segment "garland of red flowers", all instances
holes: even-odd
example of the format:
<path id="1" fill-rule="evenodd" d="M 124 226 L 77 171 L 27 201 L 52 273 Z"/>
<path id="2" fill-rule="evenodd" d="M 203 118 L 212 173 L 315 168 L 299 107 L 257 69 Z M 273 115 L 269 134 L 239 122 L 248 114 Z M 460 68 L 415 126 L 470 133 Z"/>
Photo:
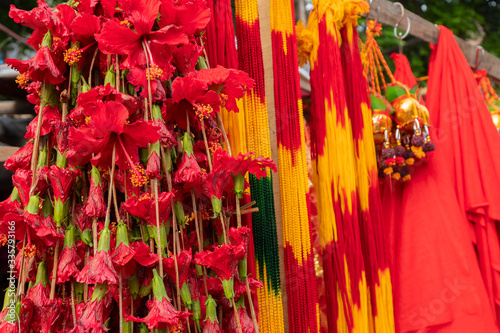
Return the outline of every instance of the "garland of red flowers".
<path id="1" fill-rule="evenodd" d="M 8 307 L 0 314 L 6 319 L 0 325 L 0 332 L 104 332 L 108 331 L 131 332 L 149 330 L 177 332 L 240 332 L 253 324 L 247 313 L 244 295 L 263 285 L 246 274 L 246 260 L 249 229 L 240 226 L 241 216 L 252 211 L 247 205 L 235 210 L 228 204 L 237 200 L 248 185 L 244 180 L 247 172 L 265 178 L 267 168 L 276 169 L 271 160 L 250 153 L 233 157 L 220 147 L 221 131 L 217 124 L 217 114 L 221 108 L 237 112 L 236 100 L 252 89 L 253 81 L 244 72 L 219 66 L 209 69 L 204 62 L 201 37 L 211 17 L 206 0 L 183 2 L 168 0 L 127 0 L 118 2 L 82 0 L 50 7 L 42 1 L 30 12 L 11 7 L 10 16 L 17 22 L 35 30 L 28 41 L 37 54 L 26 62 L 13 59 L 6 61 L 20 73 L 17 82 L 25 89 L 38 114 L 29 126 L 26 137 L 31 140 L 4 164 L 13 173 L 14 190 L 9 198 L 0 204 L 0 231 L 5 239 L 14 226 L 18 252 L 13 265 L 19 282 L 16 294 L 6 298 L 5 304 L 16 304 L 17 317 L 8 321 Z"/>

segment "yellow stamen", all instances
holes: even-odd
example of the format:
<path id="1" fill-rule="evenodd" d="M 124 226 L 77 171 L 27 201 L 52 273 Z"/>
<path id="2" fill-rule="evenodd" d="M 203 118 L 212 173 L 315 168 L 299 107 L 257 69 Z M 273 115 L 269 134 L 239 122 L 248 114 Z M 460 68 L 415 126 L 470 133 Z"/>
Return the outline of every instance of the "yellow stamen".
<path id="1" fill-rule="evenodd" d="M 18 85 L 20 88 L 24 88 L 27 86 L 30 79 L 29 77 L 29 73 L 27 71 L 23 73 L 19 75 L 18 75 L 15 81 Z"/>
<path id="2" fill-rule="evenodd" d="M 197 105 L 196 107 L 195 105 L 196 111 L 196 115 L 200 121 L 209 117 L 214 111 L 211 105 Z"/>
<path id="3" fill-rule="evenodd" d="M 71 66 L 80 61 L 83 51 L 78 48 L 77 46 L 73 46 L 64 52 L 64 61 L 69 65 Z"/>
<path id="4" fill-rule="evenodd" d="M 138 162 L 131 170 L 132 174 L 131 177 L 131 181 L 133 186 L 135 187 L 139 187 L 147 184 L 148 182 L 149 181 L 144 168 Z"/>
<path id="5" fill-rule="evenodd" d="M 3 246 L 7 244 L 8 240 L 7 235 L 6 236 L 3 232 L 1 235 L 0 233 L 0 246 Z"/>
<path id="6" fill-rule="evenodd" d="M 23 253 L 25 257 L 29 258 L 33 257 L 36 253 L 36 246 L 34 245 L 28 246 L 30 245 L 23 247 Z"/>
<path id="7" fill-rule="evenodd" d="M 158 80 L 156 79 L 164 80 L 164 74 L 163 70 L 158 67 L 158 66 L 154 64 L 151 67 L 146 69 L 146 78 L 149 80 Z"/>
<path id="8" fill-rule="evenodd" d="M 121 27 L 122 26 L 126 26 L 124 27 L 130 28 L 131 26 L 131 24 L 128 20 L 124 20 L 120 22 Z"/>

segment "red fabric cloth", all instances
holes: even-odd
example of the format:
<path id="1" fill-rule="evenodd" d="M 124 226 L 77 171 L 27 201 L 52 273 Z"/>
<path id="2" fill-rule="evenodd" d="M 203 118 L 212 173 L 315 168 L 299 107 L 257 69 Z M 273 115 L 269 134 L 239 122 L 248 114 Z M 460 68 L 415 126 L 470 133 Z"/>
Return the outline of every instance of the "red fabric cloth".
<path id="1" fill-rule="evenodd" d="M 408 60 L 405 55 L 396 53 L 392 53 L 390 57 L 394 60 L 395 65 L 395 69 L 394 76 L 396 80 L 406 85 L 411 89 L 418 83 L 412 71 Z"/>
<path id="2" fill-rule="evenodd" d="M 448 29 L 441 27 L 438 44 L 433 50 L 430 63 L 427 102 L 431 117 L 431 135 L 436 145 L 436 150 L 428 163 L 414 168 L 411 181 L 406 184 L 395 184 L 394 189 L 386 185 L 383 199 L 390 244 L 393 279 L 395 312 L 397 332 L 444 332 L 491 333 L 498 332 L 495 310 L 498 289 L 499 247 L 494 221 L 500 219 L 500 154 L 494 153 L 500 145 L 500 136 L 494 127 L 483 98 L 480 93 L 469 65 Z"/>

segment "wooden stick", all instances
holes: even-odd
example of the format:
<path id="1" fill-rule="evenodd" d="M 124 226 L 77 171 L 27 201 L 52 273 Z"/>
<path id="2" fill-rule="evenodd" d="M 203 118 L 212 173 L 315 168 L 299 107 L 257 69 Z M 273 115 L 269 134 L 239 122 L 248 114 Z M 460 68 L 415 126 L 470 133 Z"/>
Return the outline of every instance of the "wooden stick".
<path id="1" fill-rule="evenodd" d="M 201 123 L 203 137 L 206 151 L 209 168 L 210 172 L 212 171 L 212 164 L 210 152 L 206 135 L 204 120 L 202 120 Z"/>
<path id="2" fill-rule="evenodd" d="M 246 290 L 246 292 L 248 300 L 250 307 L 250 309 L 252 320 L 254 327 L 255 333 L 259 333 L 259 330 L 257 318 L 255 311 L 255 310 L 252 297 L 251 294 L 248 278 L 245 278 Z"/>
<path id="3" fill-rule="evenodd" d="M 122 333 L 123 331 L 123 291 L 122 272 L 120 268 L 119 275 L 119 332 Z"/>
<path id="4" fill-rule="evenodd" d="M 239 315 L 237 309 L 234 299 L 234 296 L 231 300 L 232 302 L 235 318 L 237 323 L 238 331 L 239 333 L 243 333 Z"/>
<path id="5" fill-rule="evenodd" d="M 71 280 L 70 282 L 71 286 L 71 307 L 73 319 L 73 323 L 74 327 L 77 325 L 76 318 L 75 298 L 75 294 L 74 281 Z"/>
<path id="6" fill-rule="evenodd" d="M 59 252 L 59 241 L 60 243 L 59 239 L 56 243 L 55 248 L 53 260 L 53 265 L 52 276 L 50 294 L 50 300 L 53 300 L 55 296 L 55 289 L 56 285 L 57 271 Z"/>

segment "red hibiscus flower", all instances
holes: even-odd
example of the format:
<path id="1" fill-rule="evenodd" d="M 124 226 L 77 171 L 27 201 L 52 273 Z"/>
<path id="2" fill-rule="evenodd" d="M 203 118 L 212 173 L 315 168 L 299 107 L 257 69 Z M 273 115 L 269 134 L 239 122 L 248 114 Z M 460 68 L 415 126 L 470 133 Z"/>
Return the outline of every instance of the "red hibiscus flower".
<path id="1" fill-rule="evenodd" d="M 187 34 L 193 34 L 198 33 L 206 27 L 210 19 L 211 14 L 209 9 L 205 0 L 183 1 L 161 0 L 159 26 L 163 28 L 172 24 L 177 26 Z"/>
<path id="2" fill-rule="evenodd" d="M 57 324 L 58 320 L 62 313 L 62 304 L 61 299 L 58 298 L 54 300 L 49 300 L 44 306 L 43 311 L 40 312 L 40 332 L 45 333 L 54 332 L 56 324 Z"/>
<path id="3" fill-rule="evenodd" d="M 213 166 L 212 171 L 205 176 L 203 181 L 201 184 L 201 192 L 205 195 L 212 201 L 212 206 L 215 213 L 218 214 L 221 212 L 222 205 L 221 201 L 224 191 L 229 191 L 234 188 L 233 181 L 230 173 L 225 166 L 228 154 L 222 149 L 217 149 L 213 156 Z"/>
<path id="4" fill-rule="evenodd" d="M 122 272 L 122 278 L 127 279 L 133 274 L 136 269 L 138 263 L 143 266 L 150 267 L 156 264 L 158 261 L 157 255 L 153 254 L 148 246 L 140 241 L 130 244 L 128 238 L 128 233 L 127 226 L 123 223 L 119 223 L 116 232 L 116 245 L 115 249 L 111 255 L 113 262 L 117 268 L 117 270 Z"/>
<path id="5" fill-rule="evenodd" d="M 21 10 L 12 5 L 10 9 L 9 15 L 14 21 L 34 30 L 33 33 L 27 41 L 31 45 L 37 50 L 38 50 L 43 39 L 49 30 L 54 39 L 52 47 L 53 50 L 64 49 L 70 38 L 70 26 L 76 15 L 75 11 L 67 4 L 61 4 L 54 8 L 49 7 L 43 0 L 38 2 L 38 6 L 30 11 Z"/>
<path id="6" fill-rule="evenodd" d="M 236 277 L 234 281 L 234 285 L 235 297 L 237 298 L 241 296 L 239 295 L 245 295 L 246 293 L 246 284 L 244 280 L 243 281 L 238 277 Z M 246 279 L 248 279 L 250 291 L 253 292 L 257 290 L 259 288 L 263 286 L 262 282 L 250 277 L 246 277 Z"/>
<path id="7" fill-rule="evenodd" d="M 191 43 L 187 44 L 181 46 L 174 49 L 173 54 L 173 63 L 176 69 L 181 73 L 186 75 L 194 71 L 199 58 L 203 53 L 203 48 L 195 44 Z"/>
<path id="8" fill-rule="evenodd" d="M 234 294 L 233 287 L 233 278 L 236 272 L 236 268 L 239 260 L 245 256 L 245 249 L 242 245 L 236 246 L 229 244 L 225 244 L 215 248 L 214 251 L 203 251 L 195 255 L 194 259 L 194 263 L 200 265 L 205 266 L 213 270 L 215 273 L 222 281 L 225 294 L 228 299 L 232 298 Z"/>
<path id="9" fill-rule="evenodd" d="M 111 284 L 115 284 L 118 283 L 118 276 L 115 269 L 114 269 L 110 255 L 107 251 L 99 251 L 96 256 L 92 258 L 89 262 L 75 277 L 76 281 L 82 283 L 92 284 L 99 283 L 103 283 L 107 282 Z"/>
<path id="10" fill-rule="evenodd" d="M 108 228 L 104 228 L 101 232 L 97 253 L 95 257 L 91 258 L 89 262 L 75 277 L 76 282 L 91 284 L 102 284 L 106 283 L 113 284 L 118 284 L 118 276 L 116 270 L 115 270 L 109 253 L 111 234 L 110 230 Z"/>
<path id="11" fill-rule="evenodd" d="M 105 85 L 97 86 L 84 93 L 80 93 L 77 98 L 77 107 L 71 112 L 70 116 L 71 118 L 73 113 L 79 114 L 83 114 L 83 116 L 90 116 L 89 109 L 93 109 L 101 102 L 106 102 L 113 101 L 121 104 L 125 106 L 131 115 L 140 109 L 140 105 L 135 97 L 119 92 L 109 84 Z"/>
<path id="12" fill-rule="evenodd" d="M 239 112 L 236 102 L 236 99 L 242 98 L 245 94 L 253 88 L 253 81 L 248 74 L 242 71 L 234 69 L 228 69 L 218 65 L 216 68 L 210 69 L 202 69 L 197 74 L 197 78 L 207 83 L 210 89 L 218 93 L 222 101 L 221 105 L 229 111 Z"/>
<path id="13" fill-rule="evenodd" d="M 52 186 L 52 193 L 55 200 L 60 199 L 63 204 L 66 202 L 70 195 L 73 188 L 73 185 L 76 179 L 80 174 L 80 170 L 76 170 L 61 168 L 56 165 L 51 165 L 47 173 L 48 180 L 49 180 Z"/>
<path id="14" fill-rule="evenodd" d="M 216 319 L 213 323 L 210 319 L 207 319 L 203 327 L 203 329 L 202 333 L 223 333 L 223 331 L 220 327 L 218 322 Z"/>
<path id="15" fill-rule="evenodd" d="M 83 208 L 84 213 L 88 216 L 95 217 L 104 217 L 106 211 L 106 207 L 104 201 L 104 195 L 102 186 L 103 186 L 99 170 L 93 165 L 90 174 L 90 179 L 89 194 L 86 202 Z"/>
<path id="16" fill-rule="evenodd" d="M 79 266 L 80 268 L 82 263 L 82 259 L 78 254 L 74 239 L 75 227 L 69 227 L 66 231 L 64 239 L 64 244 L 63 249 L 60 255 L 58 264 L 57 273 L 57 283 L 63 283 L 68 281 L 79 272 Z"/>
<path id="17" fill-rule="evenodd" d="M 59 109 L 48 104 L 43 111 L 43 116 L 40 135 L 46 135 L 50 133 L 56 133 L 56 131 L 61 125 L 61 113 Z M 27 128 L 27 131 L 25 135 L 25 139 L 33 139 L 36 135 L 36 130 L 38 121 L 39 107 L 40 106 L 36 106 L 35 109 L 37 115 L 30 123 Z"/>
<path id="18" fill-rule="evenodd" d="M 12 178 L 13 184 L 17 188 L 22 204 L 26 207 L 30 200 L 30 192 L 32 181 L 32 170 L 18 169 Z M 33 192 L 34 195 L 44 196 L 46 189 L 47 191 L 48 186 L 45 180 L 44 180 L 47 169 L 42 168 L 37 171 L 39 177 Z"/>
<path id="19" fill-rule="evenodd" d="M 109 331 L 104 324 L 107 320 L 106 299 L 103 293 L 107 292 L 107 287 L 102 285 L 97 285 L 92 296 L 92 299 L 86 303 L 78 303 L 79 307 L 77 309 L 77 325 L 68 333 L 88 333 L 86 332 L 104 333 Z"/>
<path id="20" fill-rule="evenodd" d="M 33 142 L 29 141 L 25 146 L 21 148 L 7 159 L 4 165 L 5 168 L 14 172 L 19 168 L 24 169 L 28 169 L 30 165 L 33 151 Z"/>
<path id="21" fill-rule="evenodd" d="M 246 309 L 242 306 L 240 306 L 237 310 L 243 333 L 253 333 L 255 332 L 252 320 L 248 314 Z M 230 333 L 238 333 L 239 331 L 238 326 L 237 319 L 234 313 L 233 313 L 227 327 L 227 332 Z"/>
<path id="22" fill-rule="evenodd" d="M 163 329 L 168 327 L 171 331 L 178 328 L 183 320 L 191 314 L 187 312 L 178 311 L 172 306 L 167 295 L 163 280 L 159 276 L 155 268 L 153 271 L 154 276 L 151 283 L 154 297 L 153 301 L 148 301 L 146 304 L 149 310 L 148 315 L 143 319 L 131 316 L 128 316 L 126 320 L 146 323 L 149 329 L 155 329 L 153 328 Z"/>
<path id="23" fill-rule="evenodd" d="M 135 185 L 142 185 L 145 181 L 144 170 L 139 164 L 138 147 L 146 147 L 148 143 L 156 142 L 159 138 L 158 128 L 151 125 L 150 123 L 139 120 L 131 124 L 126 124 L 129 117 L 129 110 L 120 103 L 112 102 L 98 102 L 89 122 L 87 127 L 83 127 L 79 129 L 71 128 L 69 138 L 70 149 L 66 156 L 71 164 L 76 165 L 81 165 L 87 163 L 90 159 L 93 165 L 108 167 L 111 165 L 113 146 L 116 150 L 116 164 L 122 169 L 132 168 L 136 174 L 137 179 Z M 97 154 L 93 159 L 92 154 Z"/>
<path id="24" fill-rule="evenodd" d="M 236 246 L 242 245 L 244 247 L 245 251 L 247 250 L 247 246 L 249 242 L 251 230 L 249 228 L 245 227 L 236 228 L 232 227 L 233 228 L 230 228 L 228 232 L 231 243 Z"/>
<path id="25" fill-rule="evenodd" d="M 156 226 L 156 219 L 155 200 L 151 192 L 147 192 L 138 197 L 131 197 L 123 204 L 123 208 L 129 213 L 133 215 L 141 218 L 147 221 L 151 226 Z M 175 194 L 171 192 L 163 192 L 158 195 L 159 209 L 159 219 L 161 224 L 165 224 L 170 217 L 171 211 L 171 199 L 175 197 Z"/>
<path id="26" fill-rule="evenodd" d="M 216 308 L 216 304 L 215 301 L 211 295 L 209 295 L 205 303 L 206 307 L 206 315 L 205 324 L 204 324 L 202 333 L 221 333 L 223 332 L 218 323 L 217 316 Z"/>
<path id="27" fill-rule="evenodd" d="M 220 101 L 219 97 L 215 91 L 209 90 L 206 82 L 196 78 L 196 72 L 192 72 L 184 77 L 177 77 L 172 84 L 172 99 L 174 103 L 171 107 L 167 107 L 166 120 L 167 122 L 173 118 L 180 128 L 185 129 L 187 128 L 186 112 L 188 112 L 191 124 L 195 124 L 196 119 L 194 114 L 197 114 L 199 118 L 204 118 L 208 117 L 214 113 L 219 111 Z"/>
<path id="28" fill-rule="evenodd" d="M 157 31 L 152 31 L 153 25 L 158 16 L 160 4 L 160 0 L 128 0 L 119 2 L 125 14 L 125 20 L 119 23 L 114 20 L 110 20 L 103 25 L 100 34 L 96 35 L 99 45 L 100 50 L 106 54 L 124 54 L 128 55 L 128 63 L 132 66 L 146 66 L 146 55 L 144 49 L 146 47 L 148 55 L 147 55 L 150 67 L 159 70 L 156 74 L 163 75 L 163 69 L 156 65 L 163 60 L 156 56 L 155 47 L 161 48 L 167 46 L 175 46 L 188 43 L 187 35 L 174 25 L 165 26 Z"/>
<path id="29" fill-rule="evenodd" d="M 58 232 L 56 224 L 52 216 L 49 215 L 45 217 L 41 216 L 33 219 L 31 225 L 34 229 L 36 231 L 36 235 L 43 244 L 48 247 L 53 246 L 58 240 L 62 240 L 64 237 L 64 235 Z"/>
<path id="30" fill-rule="evenodd" d="M 181 296 L 183 301 L 186 306 L 190 307 L 192 303 L 191 296 L 188 283 L 188 277 L 191 270 L 192 253 L 191 249 L 182 251 L 176 256 L 178 272 L 179 280 L 179 286 L 181 286 Z M 174 283 L 176 283 L 176 274 L 174 257 L 173 255 L 167 258 L 163 258 L 163 263 L 167 274 Z"/>
<path id="31" fill-rule="evenodd" d="M 49 292 L 50 288 L 48 282 L 47 270 L 47 266 L 45 262 L 40 262 L 38 265 L 35 282 L 33 287 L 29 289 L 26 297 L 32 301 L 34 306 L 33 317 L 33 327 L 36 331 L 40 331 L 40 325 L 42 313 L 45 311 L 45 305 L 49 303 Z"/>
<path id="32" fill-rule="evenodd" d="M 20 73 L 17 79 L 19 85 L 23 88 L 26 86 L 29 80 L 34 81 L 39 81 L 56 85 L 66 80 L 63 74 L 66 69 L 66 63 L 54 55 L 47 46 L 42 46 L 37 52 L 33 58 L 21 61 L 16 59 L 6 59 L 5 62 Z"/>
<path id="33" fill-rule="evenodd" d="M 0 333 L 18 333 L 29 332 L 32 327 L 33 307 L 33 303 L 30 299 L 22 298 L 22 301 L 17 301 L 21 303 L 20 318 L 15 317 L 11 319 L 7 313 L 6 320 L 0 324 Z M 12 323 L 10 322 L 15 321 Z"/>
<path id="34" fill-rule="evenodd" d="M 230 156 L 228 152 L 222 149 L 216 151 L 217 157 L 214 153 L 214 163 L 223 163 L 226 169 L 231 173 L 235 185 L 234 191 L 241 200 L 245 185 L 245 174 L 248 172 L 254 175 L 259 179 L 267 176 L 267 172 L 266 168 L 269 168 L 277 172 L 277 168 L 271 159 L 260 156 L 253 158 L 254 153 L 250 152 L 245 154 L 240 153 L 237 157 Z"/>
<path id="35" fill-rule="evenodd" d="M 201 182 L 202 178 L 204 174 L 199 165 L 195 157 L 192 144 L 190 135 L 185 133 L 182 140 L 183 142 L 183 149 L 184 153 L 182 159 L 182 160 L 174 177 L 174 183 L 184 183 L 183 189 L 188 190 L 197 187 Z"/>
<path id="36" fill-rule="evenodd" d="M 176 256 L 178 269 L 179 279 L 179 285 L 181 286 L 186 283 L 191 269 L 192 253 L 191 249 L 182 251 Z M 176 282 L 175 264 L 174 260 L 173 255 L 167 258 L 163 258 L 163 262 L 167 274 L 174 283 Z"/>

